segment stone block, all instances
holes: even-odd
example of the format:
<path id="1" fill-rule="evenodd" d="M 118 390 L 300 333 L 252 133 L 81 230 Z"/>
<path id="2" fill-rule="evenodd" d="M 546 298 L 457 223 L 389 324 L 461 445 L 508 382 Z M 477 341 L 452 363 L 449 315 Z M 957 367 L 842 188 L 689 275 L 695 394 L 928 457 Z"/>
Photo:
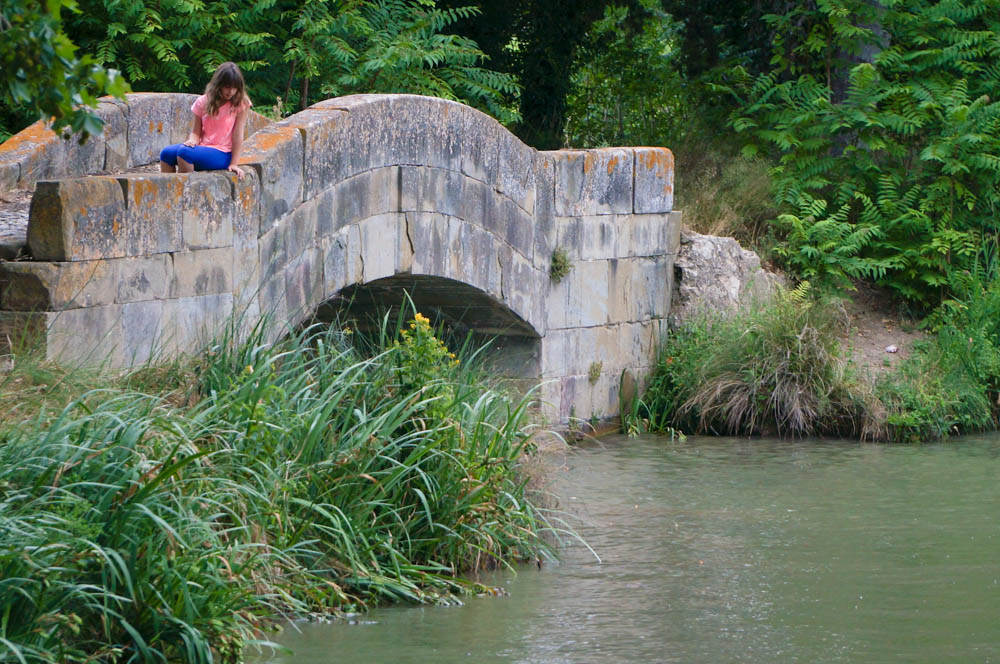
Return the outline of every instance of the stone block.
<path id="1" fill-rule="evenodd" d="M 239 160 L 239 164 L 252 166 L 257 172 L 261 188 L 261 218 L 260 235 L 267 231 L 273 223 L 295 209 L 303 201 L 303 141 L 301 132 L 296 128 L 277 124 L 262 129 L 244 143 L 244 148 Z"/>
<path id="2" fill-rule="evenodd" d="M 48 327 L 46 349 L 46 355 L 48 359 L 74 365 L 105 365 L 111 367 L 123 367 L 121 305 L 105 305 L 101 306 L 67 310 L 48 314 Z"/>
<path id="3" fill-rule="evenodd" d="M 505 305 L 532 328 L 534 334 L 540 336 L 544 331 L 545 322 L 543 313 L 544 309 L 540 294 L 546 291 L 547 274 L 535 268 L 528 258 L 523 256 L 506 245 L 497 252 L 501 270 L 501 298 Z"/>
<path id="4" fill-rule="evenodd" d="M 361 240 L 361 249 L 363 268 L 363 282 L 368 283 L 375 280 L 392 276 L 396 273 L 397 259 L 399 249 L 401 225 L 405 227 L 405 218 L 400 212 L 372 216 L 360 224 Z"/>
<path id="5" fill-rule="evenodd" d="M 557 284 L 552 284 L 548 300 L 546 329 L 550 330 L 559 328 L 603 325 L 608 322 L 610 305 L 609 292 L 609 261 L 577 261 L 567 276 Z"/>
<path id="6" fill-rule="evenodd" d="M 667 255 L 659 257 L 641 257 L 609 261 L 609 284 L 611 315 L 611 320 L 618 322 L 631 321 L 642 321 L 665 316 L 669 313 L 670 292 L 672 275 L 672 263 Z"/>
<path id="7" fill-rule="evenodd" d="M 670 213 L 673 207 L 674 156 L 668 148 L 643 147 L 635 149 L 634 212 L 638 214 L 653 213 Z"/>
<path id="8" fill-rule="evenodd" d="M 11 161 L 0 161 L 0 192 L 12 190 L 17 187 L 20 176 L 21 165 L 17 162 Z"/>
<path id="9" fill-rule="evenodd" d="M 339 182 L 369 170 L 400 163 L 390 155 L 390 146 L 396 136 L 401 133 L 400 125 L 407 118 L 394 116 L 390 109 L 394 95 L 352 95 L 319 102 L 308 110 L 326 111 L 344 111 L 348 113 L 347 120 L 333 126 L 331 139 L 337 147 L 338 159 L 331 163 L 330 182 Z"/>
<path id="10" fill-rule="evenodd" d="M 351 225 L 326 238 L 321 241 L 321 246 L 324 264 L 324 297 L 328 299 L 348 285 L 363 282 L 363 265 L 361 251 L 361 231 L 359 225 Z"/>
<path id="11" fill-rule="evenodd" d="M 499 192 L 512 200 L 529 216 L 534 216 L 536 195 L 535 164 L 539 154 L 533 149 L 527 146 L 508 131 L 501 129 L 497 149 L 497 171 L 495 181 L 490 183 Z"/>
<path id="12" fill-rule="evenodd" d="M 123 171 L 128 168 L 128 125 L 124 105 L 102 101 L 98 104 L 97 113 L 105 122 L 103 134 L 105 153 L 102 167 L 104 171 L 113 173 Z"/>
<path id="13" fill-rule="evenodd" d="M 345 170 L 342 163 L 346 157 L 342 147 L 342 143 L 346 125 L 349 119 L 346 111 L 311 108 L 296 114 L 286 120 L 281 124 L 299 129 L 303 136 L 304 163 L 303 182 L 303 199 L 308 200 L 339 180 L 338 175 L 343 174 Z"/>
<path id="14" fill-rule="evenodd" d="M 27 238 L 33 259 L 43 261 L 78 261 L 123 256 L 126 252 L 126 207 L 122 188 L 114 178 L 102 177 L 38 183 L 30 208 Z"/>
<path id="15" fill-rule="evenodd" d="M 18 311 L 55 311 L 112 304 L 114 300 L 116 280 L 115 261 L 96 260 L 73 262 L 41 262 L 33 261 L 0 263 L 0 281 L 6 282 L 3 290 L 0 294 L 0 308 Z"/>
<path id="16" fill-rule="evenodd" d="M 668 219 L 667 254 L 677 255 L 680 251 L 681 239 L 681 231 L 683 227 L 682 216 L 682 211 L 674 211 L 669 214 Z"/>
<path id="17" fill-rule="evenodd" d="M 234 220 L 236 216 L 236 205 L 233 181 L 223 173 L 192 173 L 184 178 L 182 224 L 182 244 L 180 248 L 195 250 L 232 246 L 234 234 Z"/>
<path id="18" fill-rule="evenodd" d="M 316 233 L 317 239 L 329 238 L 346 225 L 339 223 L 335 215 L 335 194 L 336 188 L 332 186 L 321 191 L 313 197 L 313 201 L 315 206 L 316 216 Z"/>
<path id="19" fill-rule="evenodd" d="M 318 214 L 317 209 L 317 201 L 309 200 L 300 205 L 294 212 L 280 223 L 287 225 L 286 237 L 287 241 L 289 260 L 296 258 L 306 251 L 317 246 L 316 242 Z"/>
<path id="20" fill-rule="evenodd" d="M 500 226 L 501 231 L 496 235 L 525 257 L 532 257 L 534 248 L 534 229 L 531 217 L 513 201 L 503 196 L 500 200 L 499 211 L 501 222 Z"/>
<path id="21" fill-rule="evenodd" d="M 233 249 L 233 292 L 238 304 L 257 298 L 256 293 L 260 283 L 260 271 L 259 246 L 255 245 Z"/>
<path id="22" fill-rule="evenodd" d="M 257 245 L 261 229 L 260 224 L 261 189 L 258 171 L 252 168 L 246 168 L 244 178 L 240 180 L 230 177 L 234 187 L 233 245 L 237 248 L 241 249 Z"/>
<path id="23" fill-rule="evenodd" d="M 415 274 L 428 274 L 445 276 L 451 259 L 451 246 L 449 242 L 449 217 L 441 214 L 426 212 L 409 212 L 405 214 L 407 235 L 412 247 L 413 258 L 410 264 L 410 271 Z"/>
<path id="24" fill-rule="evenodd" d="M 536 198 L 534 220 L 534 249 L 533 262 L 538 269 L 547 269 L 556 243 L 554 203 L 554 160 L 550 157 L 550 153 L 538 153 L 535 163 L 535 180 Z"/>
<path id="25" fill-rule="evenodd" d="M 565 251 L 572 261 L 586 260 L 604 260 L 616 257 L 619 242 L 620 216 L 612 215 L 588 215 L 577 217 L 561 217 L 556 220 L 556 245 Z"/>
<path id="26" fill-rule="evenodd" d="M 230 292 L 192 297 L 186 297 L 168 301 L 173 308 L 174 327 L 172 340 L 174 348 L 183 353 L 197 352 L 219 335 L 233 311 L 233 297 Z"/>
<path id="27" fill-rule="evenodd" d="M 193 117 L 190 108 L 197 96 L 171 93 L 140 93 L 127 95 L 126 112 L 128 131 L 128 167 L 154 163 L 158 161 L 160 150 L 170 144 L 174 144 L 184 141 L 192 126 Z"/>
<path id="28" fill-rule="evenodd" d="M 286 324 L 289 318 L 286 296 L 287 292 L 284 269 L 271 278 L 262 282 L 258 294 L 259 309 L 261 316 L 265 317 L 270 321 L 269 332 L 269 341 L 275 339 L 287 329 Z"/>
<path id="29" fill-rule="evenodd" d="M 248 138 L 263 128 L 273 125 L 275 122 L 266 116 L 254 111 L 250 111 L 247 115 L 244 130 L 244 139 Z"/>
<path id="30" fill-rule="evenodd" d="M 669 215 L 665 214 L 638 214 L 634 215 L 619 215 L 614 218 L 617 232 L 616 245 L 613 257 L 621 258 L 662 255 L 670 252 L 669 245 L 669 237 L 671 226 Z"/>
<path id="31" fill-rule="evenodd" d="M 218 248 L 174 253 L 172 257 L 173 265 L 170 286 L 170 298 L 180 298 L 225 293 L 231 293 L 233 289 L 233 250 L 229 248 Z"/>
<path id="32" fill-rule="evenodd" d="M 493 235 L 477 226 L 454 219 L 450 222 L 449 231 L 453 238 L 457 235 L 457 250 L 452 256 L 451 272 L 455 279 L 475 287 L 488 294 L 498 298 L 502 298 L 502 283 L 500 265 L 498 257 L 499 242 L 495 240 Z"/>
<path id="33" fill-rule="evenodd" d="M 40 180 L 64 176 L 66 172 L 66 141 L 58 136 L 50 129 L 48 124 L 39 121 L 22 130 L 0 145 L 0 164 L 18 164 L 16 187 L 27 187 Z M 9 166 L 3 181 L 8 181 L 14 171 Z"/>
<path id="34" fill-rule="evenodd" d="M 114 262 L 117 270 L 116 299 L 117 303 L 128 303 L 169 298 L 170 285 L 173 274 L 173 262 L 170 254 L 157 254 L 149 256 L 117 259 Z"/>
<path id="35" fill-rule="evenodd" d="M 559 421 L 577 425 L 590 419 L 592 409 L 592 388 L 586 376 L 568 376 L 560 379 L 559 414 Z"/>
<path id="36" fill-rule="evenodd" d="M 327 226 L 325 222 L 322 228 L 323 234 L 367 219 L 371 217 L 399 211 L 399 168 L 389 167 L 361 173 L 336 185 L 333 190 L 333 227 Z"/>
<path id="37" fill-rule="evenodd" d="M 259 240 L 259 254 L 260 276 L 261 280 L 268 280 L 280 272 L 292 257 L 288 254 L 288 226 L 280 224 L 263 235 Z"/>
<path id="38" fill-rule="evenodd" d="M 73 176 L 82 176 L 99 173 L 105 171 L 107 144 L 106 133 L 89 136 L 86 141 L 81 143 L 78 135 L 74 135 L 64 140 L 65 156 L 65 168 L 64 175 Z M 106 125 L 105 130 L 109 129 Z"/>
<path id="39" fill-rule="evenodd" d="M 288 265 L 284 271 L 286 292 L 285 297 L 289 325 L 293 327 L 297 326 L 312 315 L 318 305 L 322 302 L 324 289 L 323 258 L 318 248 L 314 247 L 304 252 Z"/>
<path id="40" fill-rule="evenodd" d="M 173 319 L 174 307 L 173 301 L 152 300 L 150 301 L 129 303 L 122 306 L 122 355 L 127 366 L 140 365 L 173 353 L 176 349 L 174 339 L 175 327 Z"/>
<path id="41" fill-rule="evenodd" d="M 176 251 L 183 249 L 182 230 L 185 203 L 184 190 L 189 177 L 158 173 L 154 174 L 130 174 L 117 177 L 123 192 L 126 209 L 125 224 L 125 256 L 139 256 Z"/>
<path id="42" fill-rule="evenodd" d="M 555 169 L 555 186 L 554 190 L 555 212 L 556 216 L 574 216 L 604 214 L 627 214 L 633 211 L 633 152 L 628 148 L 606 148 L 597 150 L 575 151 L 569 150 L 552 153 Z"/>
<path id="43" fill-rule="evenodd" d="M 406 212 L 437 212 L 443 214 L 462 217 L 464 207 L 468 198 L 463 185 L 468 178 L 457 172 L 436 168 L 421 166 L 400 166 L 399 171 L 399 187 L 400 195 L 399 210 Z M 477 182 L 479 189 L 486 189 L 485 185 Z"/>

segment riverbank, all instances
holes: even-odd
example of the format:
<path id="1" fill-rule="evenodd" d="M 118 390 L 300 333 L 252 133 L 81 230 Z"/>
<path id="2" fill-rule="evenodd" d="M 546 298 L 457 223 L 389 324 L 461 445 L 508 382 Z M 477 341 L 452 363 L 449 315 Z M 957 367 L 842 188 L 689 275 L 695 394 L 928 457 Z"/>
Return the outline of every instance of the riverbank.
<path id="1" fill-rule="evenodd" d="M 426 318 L 418 316 L 373 346 L 355 342 L 349 330 L 307 330 L 271 347 L 255 337 L 241 343 L 225 335 L 201 358 L 146 366 L 121 375 L 58 368 L 20 353 L 0 379 L 0 609 L 0 643 L 15 660 L 32 662 L 137 661 L 238 661 L 246 647 L 274 617 L 345 612 L 388 602 L 446 602 L 480 588 L 462 573 L 547 555 L 548 516 L 533 501 L 523 471 L 534 445 L 527 416 L 528 401 L 514 399 L 490 387 L 472 352 L 453 354 L 435 336 Z"/>
<path id="2" fill-rule="evenodd" d="M 706 314 L 691 317 L 664 336 L 649 388 L 624 411 L 628 429 L 711 434 L 850 437 L 879 442 L 914 442 L 936 440 L 952 435 L 997 430 L 1000 372 L 1000 287 L 996 281 L 971 274 L 964 292 L 919 323 L 904 316 L 882 292 L 863 284 L 842 298 L 812 292 L 808 284 L 780 292 L 774 299 L 749 302 L 732 315 Z"/>

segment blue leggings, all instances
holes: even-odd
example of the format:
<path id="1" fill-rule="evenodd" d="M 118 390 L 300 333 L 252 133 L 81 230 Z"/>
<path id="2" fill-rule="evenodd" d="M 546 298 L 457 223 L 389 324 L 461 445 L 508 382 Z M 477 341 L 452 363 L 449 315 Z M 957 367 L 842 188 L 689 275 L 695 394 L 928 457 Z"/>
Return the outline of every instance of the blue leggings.
<path id="1" fill-rule="evenodd" d="M 176 168 L 178 156 L 193 165 L 196 171 L 215 170 L 225 170 L 230 166 L 231 153 L 204 146 L 188 146 L 180 144 L 166 146 L 160 153 L 160 160 Z"/>

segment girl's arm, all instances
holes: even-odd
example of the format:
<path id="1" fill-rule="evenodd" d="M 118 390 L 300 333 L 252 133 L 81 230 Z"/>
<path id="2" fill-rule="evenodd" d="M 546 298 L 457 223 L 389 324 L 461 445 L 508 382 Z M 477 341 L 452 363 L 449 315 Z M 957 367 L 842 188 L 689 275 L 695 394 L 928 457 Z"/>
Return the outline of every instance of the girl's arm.
<path id="1" fill-rule="evenodd" d="M 245 108 L 238 113 L 233 129 L 232 140 L 232 149 L 229 170 L 235 172 L 240 180 L 244 175 L 243 171 L 237 164 L 241 152 L 244 136 L 244 130 L 247 110 Z"/>
<path id="2" fill-rule="evenodd" d="M 200 116 L 195 115 L 193 121 L 191 130 L 187 139 L 183 144 L 190 146 L 196 146 L 200 144 L 202 136 L 202 121 Z"/>

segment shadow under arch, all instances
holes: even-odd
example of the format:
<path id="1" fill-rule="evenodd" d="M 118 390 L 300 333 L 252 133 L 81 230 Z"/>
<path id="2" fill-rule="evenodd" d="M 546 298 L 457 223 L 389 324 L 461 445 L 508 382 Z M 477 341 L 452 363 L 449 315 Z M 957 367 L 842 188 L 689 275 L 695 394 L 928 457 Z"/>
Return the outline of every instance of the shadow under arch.
<path id="1" fill-rule="evenodd" d="M 452 342 L 468 340 L 475 346 L 486 346 L 483 358 L 498 377 L 515 380 L 525 388 L 532 387 L 541 376 L 541 337 L 535 329 L 500 300 L 469 284 L 444 277 L 418 274 L 399 274 L 346 287 L 318 307 L 314 321 L 322 323 L 348 323 L 363 332 L 376 332 L 387 314 L 391 321 L 412 316 L 412 309 L 428 317 L 435 327 L 442 327 Z"/>

